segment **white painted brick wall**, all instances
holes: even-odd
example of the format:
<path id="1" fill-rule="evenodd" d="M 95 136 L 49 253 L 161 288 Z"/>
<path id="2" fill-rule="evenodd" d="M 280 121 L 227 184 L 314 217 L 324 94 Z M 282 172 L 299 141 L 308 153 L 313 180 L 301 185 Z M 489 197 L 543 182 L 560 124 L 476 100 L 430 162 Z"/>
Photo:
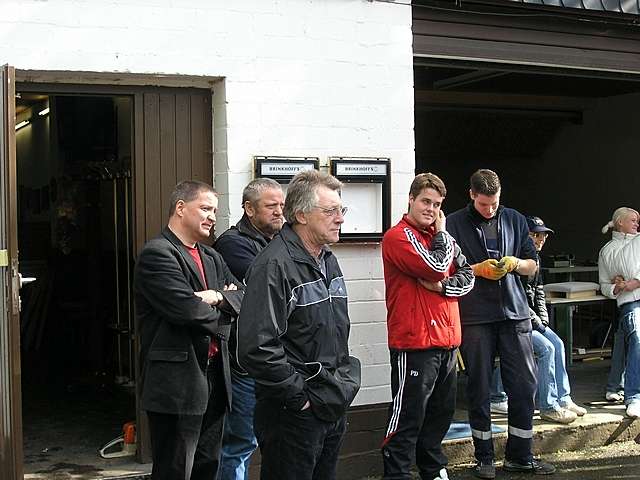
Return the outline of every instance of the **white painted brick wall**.
<path id="1" fill-rule="evenodd" d="M 392 218 L 395 223 L 406 208 L 407 191 L 414 171 L 412 34 L 410 6 L 363 0 L 157 0 L 0 0 L 0 64 L 8 63 L 21 70 L 115 72 L 142 74 L 189 75 L 223 79 L 214 86 L 214 146 L 216 187 L 222 192 L 219 231 L 241 216 L 240 197 L 243 186 L 252 178 L 253 155 L 317 156 L 325 163 L 328 156 L 389 156 L 392 160 Z M 355 403 L 365 404 L 389 401 L 389 373 L 380 245 L 336 245 L 335 250 L 340 259 L 349 286 L 352 323 L 351 350 L 363 360 L 363 387 Z"/>

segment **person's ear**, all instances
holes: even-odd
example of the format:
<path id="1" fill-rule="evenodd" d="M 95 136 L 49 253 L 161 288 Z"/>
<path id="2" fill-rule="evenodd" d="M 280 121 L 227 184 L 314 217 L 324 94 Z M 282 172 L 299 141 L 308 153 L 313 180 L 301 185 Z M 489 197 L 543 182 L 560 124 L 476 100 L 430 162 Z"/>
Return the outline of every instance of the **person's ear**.
<path id="1" fill-rule="evenodd" d="M 253 218 L 255 215 L 255 209 L 253 205 L 250 201 L 245 201 L 244 205 L 243 205 L 245 213 L 246 213 L 249 218 Z"/>
<path id="2" fill-rule="evenodd" d="M 185 204 L 184 200 L 178 200 L 176 204 L 175 210 L 175 214 L 180 217 L 182 217 L 184 214 Z"/>
<path id="3" fill-rule="evenodd" d="M 471 200 L 474 200 L 476 196 L 470 188 L 469 190 L 469 195 Z"/>
<path id="4" fill-rule="evenodd" d="M 308 221 L 306 217 L 307 214 L 301 211 L 299 211 L 295 213 L 296 222 L 300 224 L 305 225 L 309 222 Z"/>

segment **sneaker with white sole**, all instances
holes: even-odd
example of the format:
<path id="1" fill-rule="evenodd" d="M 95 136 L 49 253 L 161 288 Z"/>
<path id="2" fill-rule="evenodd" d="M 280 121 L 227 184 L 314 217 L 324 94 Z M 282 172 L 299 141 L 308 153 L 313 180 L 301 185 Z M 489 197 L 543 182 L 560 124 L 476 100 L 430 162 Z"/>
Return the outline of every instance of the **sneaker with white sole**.
<path id="1" fill-rule="evenodd" d="M 446 469 L 444 468 L 442 468 L 439 473 L 438 476 L 433 479 L 434 480 L 449 480 L 449 477 Z"/>
<path id="2" fill-rule="evenodd" d="M 624 394 L 623 392 L 619 392 L 607 391 L 605 395 L 605 399 L 610 402 L 620 402 L 624 400 Z"/>
<path id="3" fill-rule="evenodd" d="M 577 416 L 581 417 L 585 415 L 587 411 L 585 408 L 580 406 L 576 404 L 570 399 L 568 399 L 568 400 L 564 402 L 560 402 L 560 406 L 565 409 L 574 412 Z"/>
<path id="4" fill-rule="evenodd" d="M 626 412 L 627 417 L 636 418 L 640 417 L 640 401 L 636 401 L 627 405 Z"/>
<path id="5" fill-rule="evenodd" d="M 540 417 L 541 419 L 557 423 L 566 424 L 571 423 L 577 419 L 577 414 L 570 410 L 563 408 L 557 408 L 559 409 L 546 410 L 540 411 Z"/>
<path id="6" fill-rule="evenodd" d="M 490 412 L 496 414 L 508 415 L 508 404 L 507 400 L 502 402 L 491 402 L 490 405 Z"/>

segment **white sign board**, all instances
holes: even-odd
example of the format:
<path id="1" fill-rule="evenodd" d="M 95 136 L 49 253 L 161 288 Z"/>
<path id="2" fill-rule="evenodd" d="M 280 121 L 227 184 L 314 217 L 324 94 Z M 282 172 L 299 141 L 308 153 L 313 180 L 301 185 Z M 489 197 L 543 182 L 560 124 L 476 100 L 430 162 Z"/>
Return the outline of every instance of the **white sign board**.
<path id="1" fill-rule="evenodd" d="M 347 234 L 350 233 L 383 233 L 383 227 L 382 184 L 378 183 L 345 183 L 341 191 L 342 203 L 349 208 L 340 232 Z"/>
<path id="2" fill-rule="evenodd" d="M 288 175 L 293 176 L 300 172 L 308 170 L 313 170 L 316 166 L 312 163 L 277 163 L 262 163 L 260 166 L 260 170 L 261 176 L 267 177 L 274 176 L 281 176 Z"/>
<path id="3" fill-rule="evenodd" d="M 387 176 L 387 165 L 383 163 L 354 164 L 344 163 L 338 163 L 336 166 L 336 176 Z"/>

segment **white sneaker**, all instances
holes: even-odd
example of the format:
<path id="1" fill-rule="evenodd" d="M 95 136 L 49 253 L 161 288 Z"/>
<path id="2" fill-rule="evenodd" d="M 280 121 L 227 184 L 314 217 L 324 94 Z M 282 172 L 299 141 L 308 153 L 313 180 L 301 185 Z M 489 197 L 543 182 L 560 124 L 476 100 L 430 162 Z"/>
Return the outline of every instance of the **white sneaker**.
<path id="1" fill-rule="evenodd" d="M 563 409 L 569 410 L 575 413 L 579 417 L 583 416 L 588 412 L 585 408 L 575 404 L 575 403 L 570 399 L 565 402 L 561 402 L 560 405 Z"/>
<path id="2" fill-rule="evenodd" d="M 626 414 L 629 417 L 635 418 L 640 417 L 640 401 L 636 401 L 627 405 Z"/>
<path id="3" fill-rule="evenodd" d="M 500 414 L 507 415 L 508 413 L 508 404 L 507 400 L 502 402 L 491 402 L 490 407 L 490 412 L 496 414 Z"/>
<path id="4" fill-rule="evenodd" d="M 605 399 L 610 402 L 620 402 L 624 400 L 624 393 L 622 392 L 615 392 L 607 391 L 605 395 Z"/>
<path id="5" fill-rule="evenodd" d="M 570 410 L 564 408 L 560 408 L 556 410 L 544 410 L 540 412 L 540 417 L 541 419 L 557 423 L 566 424 L 571 423 L 577 419 L 577 414 Z"/>
<path id="6" fill-rule="evenodd" d="M 438 476 L 433 479 L 434 480 L 449 480 L 448 474 L 445 468 L 442 468 L 440 471 Z"/>

